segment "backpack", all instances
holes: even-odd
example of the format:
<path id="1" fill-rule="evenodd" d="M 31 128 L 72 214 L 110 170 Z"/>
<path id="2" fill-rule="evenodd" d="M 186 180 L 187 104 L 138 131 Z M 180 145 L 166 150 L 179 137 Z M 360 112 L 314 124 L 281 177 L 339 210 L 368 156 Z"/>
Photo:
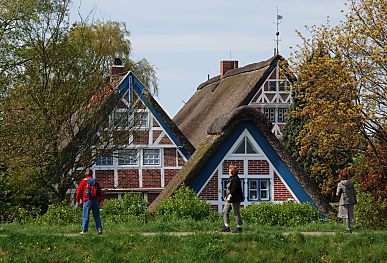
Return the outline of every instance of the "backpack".
<path id="1" fill-rule="evenodd" d="M 101 194 L 101 188 L 96 179 L 87 179 L 86 196 L 91 199 L 95 198 Z"/>

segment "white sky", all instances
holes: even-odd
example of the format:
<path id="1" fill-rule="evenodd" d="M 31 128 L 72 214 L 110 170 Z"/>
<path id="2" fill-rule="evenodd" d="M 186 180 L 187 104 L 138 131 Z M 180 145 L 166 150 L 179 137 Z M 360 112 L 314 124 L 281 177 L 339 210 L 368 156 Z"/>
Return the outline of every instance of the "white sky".
<path id="1" fill-rule="evenodd" d="M 341 10 L 345 9 L 344 0 L 206 0 L 185 1 L 181 0 L 164 0 L 160 1 L 140 0 L 133 1 L 127 0 L 74 0 L 71 12 L 73 19 L 79 19 L 78 11 L 84 18 L 94 9 L 93 19 L 121 21 L 125 23 L 131 34 L 131 40 L 133 48 L 132 58 L 137 59 L 145 58 L 157 68 L 157 76 L 159 80 L 159 96 L 157 100 L 171 118 L 176 114 L 183 105 L 194 93 L 198 85 L 207 80 L 207 74 L 211 77 L 219 75 L 219 61 L 230 59 L 239 60 L 239 67 L 260 61 L 269 59 L 273 54 L 276 27 L 274 22 L 276 17 L 276 6 L 283 17 L 280 27 L 280 54 L 287 59 L 291 51 L 289 47 L 294 47 L 301 42 L 294 30 L 298 30 L 305 33 L 304 25 L 318 25 L 326 23 L 328 16 L 332 25 L 337 24 L 344 16 Z"/>

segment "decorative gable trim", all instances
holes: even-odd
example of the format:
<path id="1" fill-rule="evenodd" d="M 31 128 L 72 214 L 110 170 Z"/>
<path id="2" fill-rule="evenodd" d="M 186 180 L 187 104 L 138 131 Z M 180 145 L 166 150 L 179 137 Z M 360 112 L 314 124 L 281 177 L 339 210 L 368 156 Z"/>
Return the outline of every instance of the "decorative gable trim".
<path id="1" fill-rule="evenodd" d="M 246 128 L 261 149 L 275 169 L 277 173 L 283 180 L 297 199 L 301 202 L 308 202 L 317 207 L 316 205 L 293 175 L 286 165 L 281 159 L 259 130 L 250 123 L 246 122 L 243 122 L 234 129 L 218 149 L 216 153 L 212 156 L 211 161 L 206 164 L 201 171 L 200 175 L 196 177 L 190 186 L 197 192 L 200 191 L 221 162 L 241 135 Z"/>
<path id="2" fill-rule="evenodd" d="M 117 87 L 117 89 L 120 95 L 122 95 L 118 97 L 121 98 L 126 92 L 129 88 L 130 93 L 134 91 L 141 100 L 146 106 L 163 129 L 168 136 L 172 141 L 179 149 L 186 159 L 189 159 L 191 156 L 192 149 L 186 149 L 182 143 L 172 131 L 170 127 L 166 122 L 166 121 L 160 113 L 159 110 L 156 110 L 155 105 L 161 108 L 158 104 L 149 93 L 141 82 L 132 72 L 128 72 L 120 82 Z M 185 144 L 189 144 L 188 139 Z M 169 120 L 173 126 L 172 120 Z M 178 129 L 177 127 L 174 128 Z"/>

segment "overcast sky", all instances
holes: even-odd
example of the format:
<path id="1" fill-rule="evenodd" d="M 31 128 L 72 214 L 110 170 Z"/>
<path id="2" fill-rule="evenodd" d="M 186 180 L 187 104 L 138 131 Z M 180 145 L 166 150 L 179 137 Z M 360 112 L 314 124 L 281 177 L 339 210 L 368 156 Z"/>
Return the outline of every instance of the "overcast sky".
<path id="1" fill-rule="evenodd" d="M 294 30 L 305 32 L 304 25 L 318 25 L 326 23 L 328 17 L 333 25 L 338 23 L 345 16 L 340 11 L 345 9 L 344 0 L 206 0 L 185 1 L 181 0 L 164 0 L 160 1 L 140 0 L 133 1 L 123 0 L 74 0 L 71 12 L 74 20 L 79 18 L 78 12 L 84 17 L 94 9 L 94 19 L 120 21 L 125 23 L 131 34 L 131 40 L 133 47 L 132 58 L 137 59 L 145 58 L 157 68 L 157 76 L 159 80 L 159 95 L 156 99 L 172 118 L 193 94 L 199 84 L 207 80 L 207 74 L 211 77 L 219 75 L 219 61 L 231 59 L 239 61 L 239 67 L 260 61 L 269 59 L 274 53 L 276 27 L 275 22 L 277 6 L 283 19 L 280 25 L 280 54 L 286 58 L 290 55 L 291 47 L 295 47 L 300 41 Z"/>

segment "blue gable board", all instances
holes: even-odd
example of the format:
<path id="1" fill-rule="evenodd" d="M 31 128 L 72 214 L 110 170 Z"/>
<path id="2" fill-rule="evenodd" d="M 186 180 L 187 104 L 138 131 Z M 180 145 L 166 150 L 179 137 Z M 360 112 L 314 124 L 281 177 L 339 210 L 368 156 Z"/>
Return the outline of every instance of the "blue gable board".
<path id="1" fill-rule="evenodd" d="M 223 159 L 229 150 L 235 142 L 240 136 L 243 131 L 247 128 L 250 133 L 263 151 L 269 160 L 280 174 L 286 183 L 292 190 L 295 195 L 300 202 L 308 202 L 317 207 L 313 201 L 298 182 L 291 172 L 272 147 L 257 128 L 253 124 L 244 122 L 240 125 L 238 125 L 225 141 L 219 148 L 216 154 L 212 158 L 210 162 L 205 165 L 201 172 L 199 177 L 191 185 L 196 192 L 199 192 L 207 180 L 211 175 L 218 165 Z"/>
<path id="2" fill-rule="evenodd" d="M 131 71 L 123 78 L 118 87 L 121 97 L 130 88 L 129 92 L 132 92 L 132 88 L 145 104 L 152 114 L 156 119 L 164 130 L 187 159 L 188 160 L 191 156 L 187 150 L 183 147 L 181 143 L 176 137 L 166 124 L 164 120 L 148 101 L 143 92 L 144 86 Z"/>

